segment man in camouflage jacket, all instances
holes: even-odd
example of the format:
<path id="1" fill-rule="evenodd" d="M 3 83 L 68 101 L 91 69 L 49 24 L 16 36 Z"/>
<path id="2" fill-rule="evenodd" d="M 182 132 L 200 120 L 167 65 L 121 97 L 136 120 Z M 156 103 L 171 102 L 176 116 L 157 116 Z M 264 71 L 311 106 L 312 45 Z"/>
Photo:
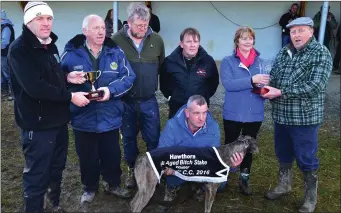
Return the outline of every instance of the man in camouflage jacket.
<path id="1" fill-rule="evenodd" d="M 291 170 L 294 159 L 304 175 L 305 195 L 304 202 L 299 211 L 302 212 L 313 212 L 317 201 L 317 170 L 319 166 L 319 161 L 316 155 L 317 149 L 317 139 L 318 131 L 323 119 L 325 92 L 332 69 L 332 58 L 330 53 L 326 47 L 317 42 L 313 35 L 313 21 L 307 17 L 301 17 L 288 24 L 286 28 L 290 28 L 290 35 L 292 43 L 281 49 L 275 60 L 274 66 L 270 74 L 271 75 L 270 86 L 266 86 L 270 91 L 262 97 L 271 99 L 272 107 L 272 115 L 274 122 L 274 128 L 275 150 L 279 163 L 279 182 L 277 187 L 266 194 L 266 198 L 273 200 L 291 191 Z"/>

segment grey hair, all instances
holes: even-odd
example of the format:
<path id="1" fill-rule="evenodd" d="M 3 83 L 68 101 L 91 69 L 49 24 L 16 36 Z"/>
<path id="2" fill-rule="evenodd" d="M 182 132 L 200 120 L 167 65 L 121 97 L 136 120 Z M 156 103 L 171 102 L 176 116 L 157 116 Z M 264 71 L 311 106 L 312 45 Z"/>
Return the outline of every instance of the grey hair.
<path id="1" fill-rule="evenodd" d="M 195 103 L 200 106 L 207 104 L 207 103 L 204 97 L 200 95 L 194 95 L 192 96 L 188 99 L 187 106 L 188 109 L 192 104 L 192 103 L 196 102 Z"/>
<path id="2" fill-rule="evenodd" d="M 127 9 L 128 19 L 126 19 L 132 22 L 134 21 L 134 16 L 137 15 L 138 19 L 140 19 L 144 21 L 149 21 L 150 19 L 150 11 L 148 7 L 143 3 L 131 3 L 128 7 Z"/>
<path id="3" fill-rule="evenodd" d="M 102 17 L 99 16 L 95 14 L 89 14 L 91 15 L 87 15 L 83 20 L 82 25 L 82 29 L 88 29 L 89 20 L 94 18 L 98 18 L 102 20 L 103 20 Z"/>

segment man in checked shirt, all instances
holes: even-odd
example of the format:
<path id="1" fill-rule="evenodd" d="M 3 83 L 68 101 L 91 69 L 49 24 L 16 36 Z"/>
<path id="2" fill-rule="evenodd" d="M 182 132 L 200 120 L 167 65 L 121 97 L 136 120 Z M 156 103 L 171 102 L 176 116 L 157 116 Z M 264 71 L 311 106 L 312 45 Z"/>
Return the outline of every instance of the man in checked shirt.
<path id="1" fill-rule="evenodd" d="M 269 192 L 264 196 L 268 199 L 273 200 L 291 192 L 291 170 L 294 159 L 304 176 L 304 202 L 298 212 L 314 212 L 317 199 L 317 170 L 319 166 L 319 161 L 316 155 L 317 149 L 318 131 L 323 119 L 325 92 L 332 69 L 332 58 L 330 53 L 326 47 L 317 42 L 313 35 L 313 21 L 307 17 L 300 17 L 289 23 L 286 27 L 290 29 L 291 43 L 282 49 L 276 57 L 273 69 L 271 71 L 270 86 L 266 86 L 270 91 L 262 97 L 271 99 L 272 107 L 272 115 L 274 122 L 274 132 L 275 150 L 279 163 L 279 178 L 277 187 Z"/>

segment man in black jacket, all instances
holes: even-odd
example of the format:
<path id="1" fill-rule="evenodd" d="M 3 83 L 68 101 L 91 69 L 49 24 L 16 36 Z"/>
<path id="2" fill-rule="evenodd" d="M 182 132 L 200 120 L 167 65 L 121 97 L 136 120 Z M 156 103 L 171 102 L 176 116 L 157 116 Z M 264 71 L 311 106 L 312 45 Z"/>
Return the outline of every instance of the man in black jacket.
<path id="1" fill-rule="evenodd" d="M 52 211 L 60 211 L 59 200 L 61 188 L 62 173 L 65 167 L 67 154 L 68 140 L 69 105 L 71 101 L 78 106 L 82 107 L 87 105 L 90 101 L 84 96 L 88 93 L 79 92 L 75 93 L 68 92 L 66 85 L 66 81 L 77 84 L 84 83 L 85 80 L 83 72 L 71 72 L 66 76 L 61 69 L 59 55 L 56 45 L 57 36 L 51 32 L 53 17 L 53 12 L 49 6 L 43 2 L 29 2 L 24 9 L 24 18 L 23 33 L 11 44 L 8 54 L 8 61 L 14 97 L 14 105 L 15 119 L 17 124 L 21 129 L 21 134 L 22 146 L 25 159 L 25 164 L 23 174 L 23 184 L 25 212 L 42 212 L 44 204 L 44 194 L 49 190 L 48 197 L 53 207 Z"/>
<path id="2" fill-rule="evenodd" d="M 152 13 L 152 7 L 151 5 L 147 5 L 148 9 L 149 7 L 151 17 L 149 22 L 149 26 L 151 27 L 154 32 L 159 33 L 160 29 L 160 22 L 158 16 Z"/>
<path id="3" fill-rule="evenodd" d="M 282 28 L 282 47 L 286 46 L 289 42 L 290 44 L 290 38 L 289 29 L 286 28 L 286 25 L 295 19 L 299 17 L 298 13 L 297 15 L 298 8 L 299 10 L 299 6 L 297 3 L 293 3 L 289 11 L 281 16 L 280 21 L 279 19 L 279 24 Z"/>
<path id="4" fill-rule="evenodd" d="M 195 28 L 187 28 L 181 33 L 179 46 L 166 58 L 161 68 L 160 75 L 160 89 L 163 94 L 169 101 L 169 118 L 172 118 L 175 114 L 187 101 L 192 95 L 199 95 L 203 96 L 209 105 L 209 100 L 215 93 L 219 83 L 219 76 L 216 64 L 214 60 L 200 45 L 200 34 Z"/>

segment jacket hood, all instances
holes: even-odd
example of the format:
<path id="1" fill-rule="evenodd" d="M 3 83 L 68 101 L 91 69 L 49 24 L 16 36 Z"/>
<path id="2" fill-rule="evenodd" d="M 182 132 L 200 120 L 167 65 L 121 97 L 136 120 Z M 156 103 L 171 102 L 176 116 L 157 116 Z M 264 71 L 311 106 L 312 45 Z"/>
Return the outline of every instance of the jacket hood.
<path id="1" fill-rule="evenodd" d="M 185 110 L 187 106 L 186 104 L 180 108 L 177 112 L 173 118 L 174 119 L 175 119 L 178 124 L 183 128 L 189 128 L 186 125 L 186 118 L 184 110 Z M 213 118 L 211 113 L 208 110 L 206 121 L 205 125 L 204 123 L 203 131 L 207 132 L 207 125 L 213 125 L 214 121 L 215 122 Z"/>
<path id="2" fill-rule="evenodd" d="M 169 60 L 174 61 L 179 61 L 180 58 L 183 58 L 179 56 L 182 56 L 183 48 L 182 49 L 180 45 L 168 56 L 168 58 Z M 199 60 L 207 55 L 208 55 L 208 54 L 204 48 L 200 45 L 198 51 L 196 58 L 198 60 Z"/>
<path id="3" fill-rule="evenodd" d="M 65 46 L 65 50 L 68 51 L 79 48 L 79 47 L 83 47 L 85 45 L 86 37 L 86 36 L 82 34 L 78 34 L 69 41 L 67 43 Z M 109 48 L 113 48 L 117 47 L 117 44 L 111 39 L 107 37 L 105 37 L 104 44 L 102 45 L 109 47 Z"/>
<path id="4" fill-rule="evenodd" d="M 2 26 L 4 24 L 9 24 L 13 26 L 13 24 L 7 17 L 5 10 L 2 9 L 1 12 L 1 22 Z"/>

